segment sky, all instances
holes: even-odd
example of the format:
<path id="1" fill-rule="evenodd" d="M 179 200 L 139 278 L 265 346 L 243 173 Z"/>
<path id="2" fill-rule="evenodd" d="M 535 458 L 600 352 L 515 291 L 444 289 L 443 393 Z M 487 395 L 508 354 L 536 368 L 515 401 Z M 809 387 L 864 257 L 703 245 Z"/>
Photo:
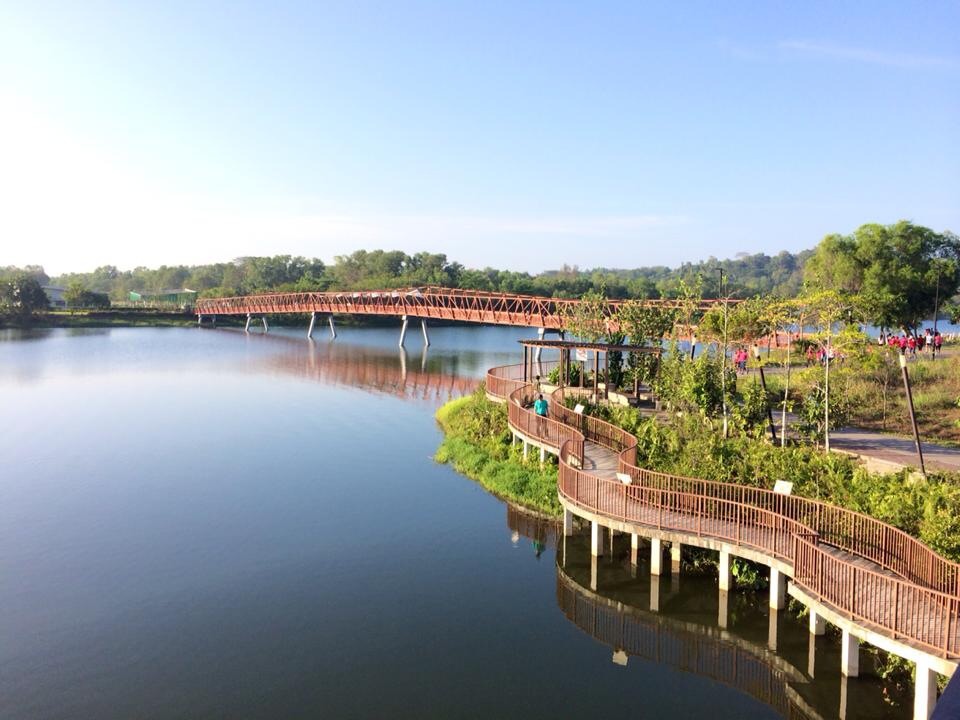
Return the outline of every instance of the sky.
<path id="1" fill-rule="evenodd" d="M 468 266 L 538 271 L 563 265 L 632 267 L 811 248 L 827 233 L 849 233 L 862 223 L 909 219 L 939 231 L 960 229 L 960 2 L 498 2 L 292 2 L 0 0 L 0 265 L 42 264 L 51 275 L 109 264 L 123 268 L 222 261 L 245 255 L 293 254 L 330 260 L 360 248 L 440 252 Z"/>

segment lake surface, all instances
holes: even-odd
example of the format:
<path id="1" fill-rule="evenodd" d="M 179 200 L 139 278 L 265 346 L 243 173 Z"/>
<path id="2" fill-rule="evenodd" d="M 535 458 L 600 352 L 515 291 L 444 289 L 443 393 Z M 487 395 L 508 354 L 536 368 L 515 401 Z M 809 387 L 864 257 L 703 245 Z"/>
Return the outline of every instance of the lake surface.
<path id="1" fill-rule="evenodd" d="M 619 717 L 780 718 L 783 694 L 799 697 L 797 715 L 836 717 L 840 706 L 839 644 L 828 638 L 818 640 L 815 681 L 809 677 L 806 624 L 781 614 L 773 652 L 764 597 L 732 593 L 729 628 L 720 632 L 715 578 L 661 579 L 658 613 L 651 613 L 649 571 L 631 573 L 624 546 L 600 562 L 592 591 L 588 538 L 581 535 L 557 544 L 552 526 L 518 515 L 467 479 L 430 459 L 441 438 L 432 413 L 448 397 L 468 391 L 490 366 L 518 361 L 521 330 L 493 328 L 431 328 L 432 347 L 422 356 L 419 335 L 409 332 L 407 354 L 396 349 L 398 329 L 340 328 L 337 340 L 306 341 L 303 328 L 248 335 L 233 329 L 123 329 L 0 333 L 0 714 L 4 718 L 444 718 Z M 628 650 L 627 666 L 612 661 L 618 647 L 570 608 L 576 598 L 611 620 L 646 629 L 659 622 L 676 652 L 655 657 Z M 705 664 L 674 661 L 686 651 L 726 657 L 731 651 L 784 686 L 777 696 L 724 680 Z M 846 685 L 847 717 L 910 717 L 909 709 L 884 704 L 881 684 L 868 674 Z"/>

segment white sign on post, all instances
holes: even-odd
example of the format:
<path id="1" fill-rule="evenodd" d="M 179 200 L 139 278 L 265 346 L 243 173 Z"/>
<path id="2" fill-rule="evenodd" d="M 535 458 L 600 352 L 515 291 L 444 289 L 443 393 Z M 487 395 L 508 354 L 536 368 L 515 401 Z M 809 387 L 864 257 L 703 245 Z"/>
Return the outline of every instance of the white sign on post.
<path id="1" fill-rule="evenodd" d="M 786 495 L 791 495 L 793 483 L 788 481 L 779 480 L 775 482 L 774 492 L 776 493 Z"/>
<path id="2" fill-rule="evenodd" d="M 586 362 L 588 359 L 588 353 L 586 349 L 581 349 L 577 348 L 576 351 L 576 360 L 582 362 Z"/>
<path id="3" fill-rule="evenodd" d="M 585 410 L 585 406 L 581 404 L 577 404 L 574 409 L 574 413 L 579 415 L 583 414 Z"/>

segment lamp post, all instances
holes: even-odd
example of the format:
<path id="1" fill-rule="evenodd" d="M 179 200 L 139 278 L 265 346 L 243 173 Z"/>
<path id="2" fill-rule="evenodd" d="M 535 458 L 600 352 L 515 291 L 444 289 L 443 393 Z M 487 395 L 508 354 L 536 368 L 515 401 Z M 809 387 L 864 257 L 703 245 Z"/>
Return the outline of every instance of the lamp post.
<path id="1" fill-rule="evenodd" d="M 727 350 L 727 302 L 724 296 L 723 303 L 723 340 L 721 366 L 721 381 L 722 401 L 723 423 L 723 434 L 724 438 L 728 438 L 728 418 L 725 373 L 725 369 Z M 724 275 L 722 267 L 719 268 L 720 281 L 719 288 L 720 294 L 723 295 L 723 279 Z"/>

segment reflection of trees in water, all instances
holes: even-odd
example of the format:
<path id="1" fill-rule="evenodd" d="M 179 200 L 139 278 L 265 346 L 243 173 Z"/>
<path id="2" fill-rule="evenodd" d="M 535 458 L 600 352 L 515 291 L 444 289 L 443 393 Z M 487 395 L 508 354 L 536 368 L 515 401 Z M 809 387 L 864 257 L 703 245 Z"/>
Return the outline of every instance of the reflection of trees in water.
<path id="1" fill-rule="evenodd" d="M 613 661 L 625 665 L 629 656 L 635 656 L 709 678 L 746 693 L 768 705 L 787 718 L 813 719 L 822 717 L 804 702 L 789 683 L 807 681 L 803 674 L 784 660 L 767 650 L 741 639 L 732 640 L 721 638 L 718 630 L 631 607 L 598 594 L 578 584 L 558 564 L 556 594 L 559 607 L 567 618 L 590 636 L 613 648 Z"/>
<path id="2" fill-rule="evenodd" d="M 555 547 L 559 525 L 558 521 L 521 508 L 507 502 L 507 524 L 512 533 L 512 538 L 515 543 L 519 542 L 521 536 L 531 541 L 535 555 L 539 558 L 543 551 L 550 547 Z"/>
<path id="3" fill-rule="evenodd" d="M 291 351 L 269 356 L 263 363 L 274 372 L 306 378 L 330 385 L 343 385 L 414 400 L 440 404 L 449 399 L 471 393 L 479 385 L 477 379 L 427 368 L 426 351 L 411 358 L 403 349 L 390 353 L 378 349 L 359 346 L 310 343 L 304 346 L 304 340 L 277 336 L 277 343 L 290 342 Z"/>

